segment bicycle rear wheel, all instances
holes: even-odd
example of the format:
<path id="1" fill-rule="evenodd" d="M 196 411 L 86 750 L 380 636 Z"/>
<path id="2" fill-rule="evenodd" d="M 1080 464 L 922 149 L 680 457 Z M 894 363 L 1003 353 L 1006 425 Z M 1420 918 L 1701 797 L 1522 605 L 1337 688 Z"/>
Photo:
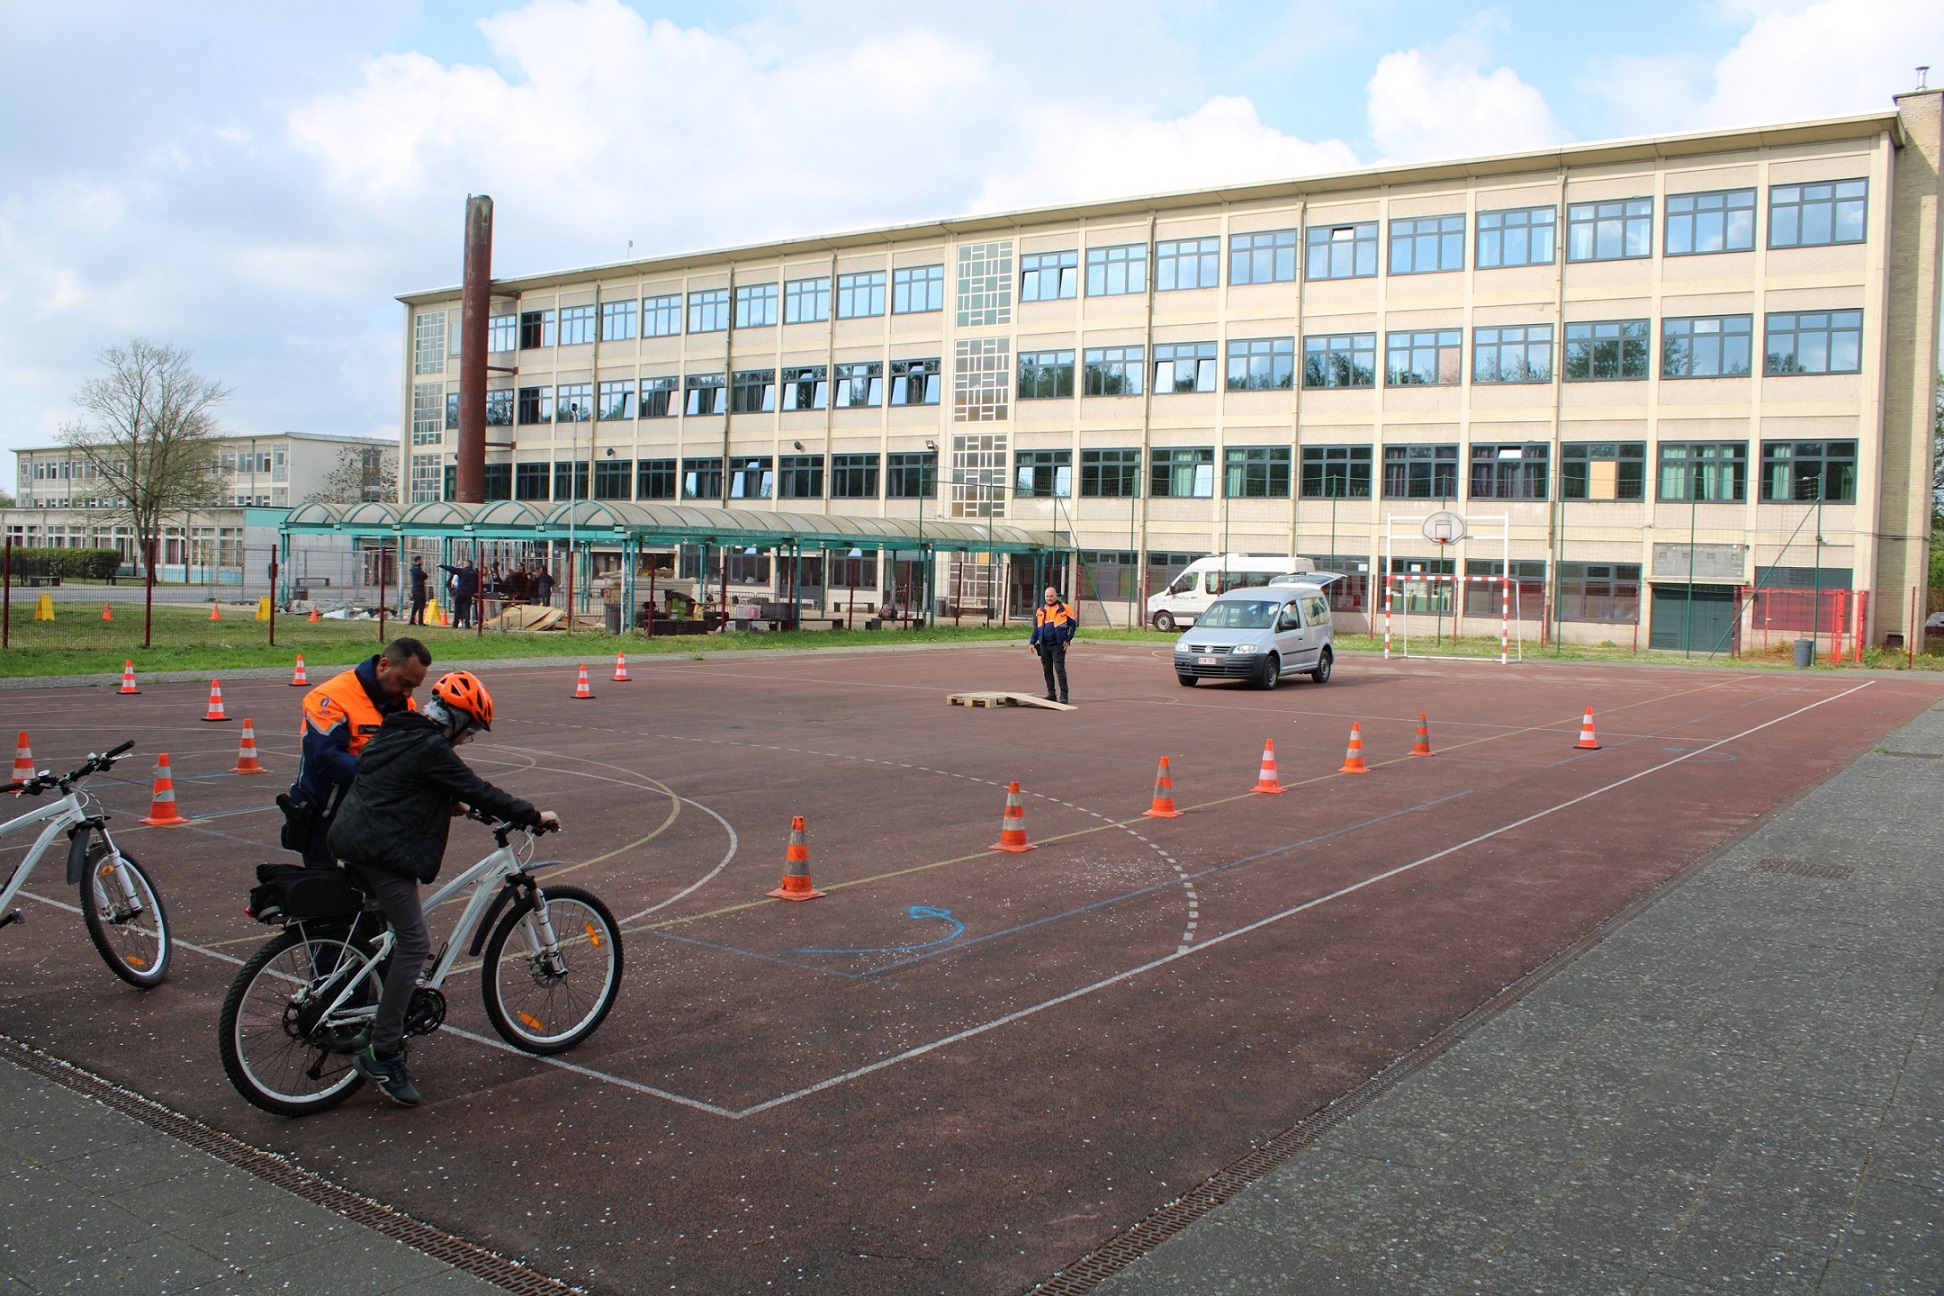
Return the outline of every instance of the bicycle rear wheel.
<path id="1" fill-rule="evenodd" d="M 281 1115 L 296 1116 L 322 1111 L 339 1104 L 362 1084 L 348 1047 L 359 1026 L 366 1026 L 383 986 L 367 952 L 340 932 L 309 936 L 294 926 L 272 939 L 244 964 L 229 988 L 221 1010 L 219 1044 L 225 1072 L 236 1090 L 256 1107 Z M 325 1011 L 355 979 L 353 991 L 327 1020 Z"/>
<path id="2" fill-rule="evenodd" d="M 80 900 L 88 935 L 110 969 L 123 980 L 144 990 L 159 984 L 166 977 L 172 949 L 164 906 L 145 872 L 129 854 L 112 852 L 105 843 L 97 842 L 88 847 L 88 872 L 80 886 Z"/>
<path id="3" fill-rule="evenodd" d="M 544 888 L 555 949 L 546 949 L 534 909 L 516 909 L 501 920 L 485 948 L 481 972 L 485 1011 L 497 1032 L 517 1049 L 540 1055 L 558 1054 L 574 1047 L 596 1031 L 618 995 L 623 963 L 621 933 L 612 914 L 600 899 L 577 887 Z"/>

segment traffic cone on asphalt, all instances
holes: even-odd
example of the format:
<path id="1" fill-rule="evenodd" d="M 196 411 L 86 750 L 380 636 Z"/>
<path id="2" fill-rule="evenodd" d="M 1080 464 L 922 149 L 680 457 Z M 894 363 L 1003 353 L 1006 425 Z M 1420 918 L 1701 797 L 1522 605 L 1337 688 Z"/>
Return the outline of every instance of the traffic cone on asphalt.
<path id="1" fill-rule="evenodd" d="M 15 782 L 21 782 L 32 778 L 35 773 L 33 758 L 29 744 L 29 737 L 27 731 L 19 731 L 17 746 L 10 779 Z M 21 795 L 16 791 L 15 796 Z"/>
<path id="2" fill-rule="evenodd" d="M 589 682 L 586 664 L 580 664 L 578 678 L 572 700 L 592 700 L 594 696 Z"/>
<path id="3" fill-rule="evenodd" d="M 1426 713 L 1420 713 L 1418 720 L 1415 742 L 1409 754 L 1413 756 L 1431 756 L 1435 755 L 1430 746 L 1428 731 L 1428 719 Z"/>
<path id="4" fill-rule="evenodd" d="M 260 763 L 251 718 L 244 717 L 241 739 L 237 761 L 231 772 L 237 774 L 261 774 L 267 772 Z"/>
<path id="5" fill-rule="evenodd" d="M 631 682 L 624 652 L 617 652 L 614 673 L 611 679 L 615 682 Z"/>
<path id="6" fill-rule="evenodd" d="M 1359 722 L 1353 722 L 1345 762 L 1339 772 L 1347 774 L 1364 774 L 1369 772 L 1363 756 L 1360 726 Z"/>
<path id="7" fill-rule="evenodd" d="M 208 619 L 213 622 L 217 622 L 221 620 L 220 607 L 219 603 L 212 601 L 210 615 Z"/>
<path id="8" fill-rule="evenodd" d="M 1167 756 L 1161 756 L 1159 762 L 1150 809 L 1142 813 L 1144 817 L 1168 818 L 1181 817 L 1182 813 L 1176 809 L 1172 789 L 1170 761 Z"/>
<path id="9" fill-rule="evenodd" d="M 167 753 L 160 753 L 155 771 L 150 815 L 139 820 L 143 824 L 153 826 L 171 826 L 189 822 L 178 813 L 169 758 Z"/>
<path id="10" fill-rule="evenodd" d="M 309 612 L 308 622 L 319 622 L 321 619 L 317 609 L 314 605 Z"/>
<path id="11" fill-rule="evenodd" d="M 110 621 L 114 620 L 109 603 L 104 602 L 103 606 L 101 619 L 105 621 Z"/>
<path id="12" fill-rule="evenodd" d="M 1273 739 L 1267 739 L 1261 760 L 1258 782 L 1251 792 L 1269 794 L 1281 794 L 1287 790 L 1280 785 L 1273 743 Z"/>
<path id="13" fill-rule="evenodd" d="M 228 720 L 224 707 L 219 681 L 213 679 L 205 714 L 201 719 L 207 722 L 223 722 Z"/>
<path id="14" fill-rule="evenodd" d="M 786 853 L 785 869 L 779 887 L 767 893 L 771 897 L 795 901 L 804 901 L 822 897 L 826 894 L 815 889 L 810 878 L 808 850 L 805 835 L 805 822 L 802 816 L 793 816 Z"/>
<path id="15" fill-rule="evenodd" d="M 999 839 L 990 849 L 1017 853 L 1038 848 L 1028 842 L 1020 787 L 1016 780 L 1009 783 L 1006 803 L 1002 816 L 1002 826 Z"/>
<path id="16" fill-rule="evenodd" d="M 1593 710 L 1589 705 L 1585 710 L 1582 722 L 1579 740 L 1576 745 L 1576 749 L 1585 750 L 1600 750 L 1595 731 Z"/>
<path id="17" fill-rule="evenodd" d="M 120 687 L 118 691 L 119 695 L 131 695 L 141 693 L 136 684 L 132 659 L 125 659 L 124 669 Z"/>
<path id="18" fill-rule="evenodd" d="M 295 664 L 293 677 L 290 682 L 290 686 L 297 687 L 308 687 L 305 663 L 302 654 L 297 654 Z"/>

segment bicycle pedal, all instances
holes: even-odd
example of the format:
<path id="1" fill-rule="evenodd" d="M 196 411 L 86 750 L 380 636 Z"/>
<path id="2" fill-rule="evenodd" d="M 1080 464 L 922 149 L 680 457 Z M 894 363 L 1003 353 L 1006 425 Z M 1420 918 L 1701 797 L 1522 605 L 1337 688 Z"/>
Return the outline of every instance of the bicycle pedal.
<path id="1" fill-rule="evenodd" d="M 0 929 L 15 924 L 25 924 L 24 912 L 17 908 L 0 917 Z"/>

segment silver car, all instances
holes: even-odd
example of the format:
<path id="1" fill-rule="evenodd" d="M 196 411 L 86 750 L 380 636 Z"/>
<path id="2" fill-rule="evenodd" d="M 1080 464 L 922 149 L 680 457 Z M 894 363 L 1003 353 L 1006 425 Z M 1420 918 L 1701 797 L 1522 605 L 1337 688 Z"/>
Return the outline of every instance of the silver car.
<path id="1" fill-rule="evenodd" d="M 1321 585 L 1279 584 L 1267 587 L 1227 591 L 1208 605 L 1192 628 L 1181 635 L 1174 648 L 1174 667 L 1180 684 L 1189 688 L 1204 680 L 1247 680 L 1264 689 L 1273 689 L 1286 675 L 1307 673 L 1317 684 L 1329 681 L 1333 662 L 1333 632 L 1327 595 Z"/>

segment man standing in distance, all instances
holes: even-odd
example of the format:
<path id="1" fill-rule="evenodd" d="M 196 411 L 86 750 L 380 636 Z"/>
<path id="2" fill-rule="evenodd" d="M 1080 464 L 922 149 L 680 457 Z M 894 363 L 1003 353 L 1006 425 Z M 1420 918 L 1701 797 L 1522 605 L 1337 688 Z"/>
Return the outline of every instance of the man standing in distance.
<path id="1" fill-rule="evenodd" d="M 1041 657 L 1046 688 L 1046 699 L 1066 703 L 1069 695 L 1066 667 L 1066 650 L 1077 629 L 1077 618 L 1072 608 L 1060 600 L 1057 589 L 1049 585 L 1044 592 L 1044 604 L 1035 611 L 1035 626 L 1029 644 Z"/>
<path id="2" fill-rule="evenodd" d="M 415 638 L 401 637 L 367 660 L 312 689 L 305 697 L 299 773 L 287 797 L 308 822 L 309 831 L 298 835 L 307 842 L 302 851 L 307 865 L 326 866 L 332 861 L 324 844 L 325 832 L 356 775 L 356 759 L 390 713 L 416 709 L 410 695 L 424 682 L 432 657 L 425 645 Z"/>
<path id="3" fill-rule="evenodd" d="M 408 575 L 411 605 L 409 624 L 424 625 L 428 591 L 428 574 L 424 568 L 422 556 L 414 555 Z"/>

